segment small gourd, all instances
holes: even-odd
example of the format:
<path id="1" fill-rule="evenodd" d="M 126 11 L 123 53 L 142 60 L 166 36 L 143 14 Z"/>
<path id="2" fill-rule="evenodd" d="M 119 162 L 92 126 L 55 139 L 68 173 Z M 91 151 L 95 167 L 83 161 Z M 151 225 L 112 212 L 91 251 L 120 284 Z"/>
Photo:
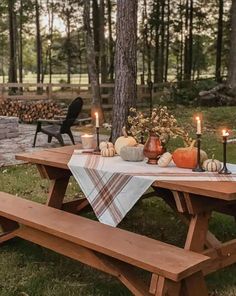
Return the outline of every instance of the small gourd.
<path id="1" fill-rule="evenodd" d="M 106 157 L 113 157 L 115 155 L 115 151 L 114 147 L 109 147 L 109 144 L 107 143 L 106 147 L 101 150 L 101 156 Z"/>
<path id="2" fill-rule="evenodd" d="M 214 155 L 212 155 L 212 159 L 208 159 L 203 162 L 203 167 L 206 171 L 211 172 L 216 172 L 220 171 L 220 170 L 222 166 L 221 162 L 218 160 L 214 159 Z"/>
<path id="3" fill-rule="evenodd" d="M 108 142 L 102 141 L 104 142 L 101 142 L 99 146 L 100 150 L 102 150 L 106 148 L 114 148 L 114 147 L 113 143 L 106 141 Z"/>
<path id="4" fill-rule="evenodd" d="M 171 153 L 167 152 L 166 152 L 159 158 L 158 163 L 158 165 L 161 167 L 167 167 L 171 161 L 172 160 L 172 156 Z"/>
<path id="5" fill-rule="evenodd" d="M 140 145 L 132 146 L 125 146 L 121 148 L 120 153 L 121 158 L 126 161 L 130 161 L 135 162 L 142 161 L 144 159 L 143 148 L 144 150 L 144 145 L 138 144 Z"/>
<path id="6" fill-rule="evenodd" d="M 132 137 L 127 135 L 125 127 L 122 130 L 123 134 L 124 135 L 120 137 L 116 140 L 115 145 L 115 149 L 118 155 L 120 155 L 120 151 L 122 147 L 127 146 L 135 146 L 137 144 L 136 140 Z"/>

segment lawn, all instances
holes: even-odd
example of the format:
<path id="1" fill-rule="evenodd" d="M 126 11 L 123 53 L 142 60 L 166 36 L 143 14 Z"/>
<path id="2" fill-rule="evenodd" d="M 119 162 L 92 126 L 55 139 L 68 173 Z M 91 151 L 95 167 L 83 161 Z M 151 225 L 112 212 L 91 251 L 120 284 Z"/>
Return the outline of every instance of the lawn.
<path id="1" fill-rule="evenodd" d="M 19 239 L 16 239 L 0 248 L 0 296 L 65 296 L 69 295 L 104 296 L 112 295 L 116 296 L 130 295 L 130 292 L 114 279 L 108 276 L 60 255 Z M 120 227 L 150 236 L 176 245 L 183 246 L 186 233 L 186 228 L 169 207 L 157 198 L 138 202 L 121 223 Z M 39 175 L 35 167 L 30 165 L 23 165 L 0 169 L 0 190 L 39 202 L 44 203 L 48 193 L 48 182 L 40 179 Z M 226 126 L 232 129 L 236 128 L 236 108 L 226 107 L 206 109 L 202 110 L 204 119 L 203 147 L 210 156 L 214 153 L 216 158 L 222 159 L 222 147 L 219 129 Z M 236 295 L 236 265 L 207 277 L 208 286 L 212 295 L 227 296 Z M 236 236 L 235 222 L 233 218 L 215 213 L 210 222 L 210 230 L 225 241 Z M 194 109 L 179 109 L 173 110 L 177 117 L 193 134 L 194 128 L 193 114 L 197 112 Z M 79 192 L 79 188 L 72 178 L 67 193 L 67 198 L 70 199 Z M 228 154 L 230 162 L 236 163 L 235 144 L 228 144 Z M 175 147 L 181 145 L 181 141 L 171 141 L 169 147 L 170 151 Z M 94 218 L 92 212 L 89 217 Z M 141 272 L 142 277 L 147 275 Z"/>

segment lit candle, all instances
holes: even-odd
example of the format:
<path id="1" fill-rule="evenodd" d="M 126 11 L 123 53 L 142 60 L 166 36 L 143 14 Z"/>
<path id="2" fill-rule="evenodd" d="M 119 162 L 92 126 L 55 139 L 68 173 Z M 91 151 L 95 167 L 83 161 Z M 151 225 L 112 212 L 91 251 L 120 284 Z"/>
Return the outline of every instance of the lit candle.
<path id="1" fill-rule="evenodd" d="M 201 134 L 202 133 L 201 130 L 201 121 L 199 116 L 196 117 L 197 125 L 197 134 Z"/>
<path id="2" fill-rule="evenodd" d="M 227 130 L 223 129 L 222 132 L 222 136 L 226 138 L 229 136 L 229 132 Z"/>
<path id="3" fill-rule="evenodd" d="M 99 128 L 99 117 L 98 112 L 95 112 L 96 124 L 96 128 Z"/>
<path id="4" fill-rule="evenodd" d="M 229 135 L 229 132 L 225 129 L 222 130 L 223 142 L 223 167 L 219 172 L 219 174 L 222 174 L 227 175 L 232 173 L 228 170 L 227 165 L 227 139 Z"/>
<path id="5" fill-rule="evenodd" d="M 94 139 L 94 135 L 84 134 L 85 135 L 81 135 L 81 137 L 82 145 L 83 149 L 92 149 L 93 147 Z"/>

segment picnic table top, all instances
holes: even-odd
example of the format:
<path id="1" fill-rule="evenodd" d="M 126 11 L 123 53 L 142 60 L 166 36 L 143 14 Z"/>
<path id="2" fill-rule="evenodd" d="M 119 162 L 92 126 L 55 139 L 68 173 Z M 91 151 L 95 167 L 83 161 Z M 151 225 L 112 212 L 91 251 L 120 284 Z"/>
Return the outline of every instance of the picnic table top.
<path id="1" fill-rule="evenodd" d="M 173 190 L 206 196 L 218 199 L 231 201 L 236 200 L 236 182 L 230 181 L 224 182 L 226 181 L 158 181 L 158 180 L 153 183 L 153 186 L 166 189 Z M 48 148 L 42 151 L 20 154 L 16 155 L 16 159 L 21 160 L 35 164 L 49 166 L 61 169 L 69 170 L 67 165 L 75 148 L 76 149 L 81 149 L 81 145 L 78 144 L 74 146 L 68 146 L 56 148 Z"/>

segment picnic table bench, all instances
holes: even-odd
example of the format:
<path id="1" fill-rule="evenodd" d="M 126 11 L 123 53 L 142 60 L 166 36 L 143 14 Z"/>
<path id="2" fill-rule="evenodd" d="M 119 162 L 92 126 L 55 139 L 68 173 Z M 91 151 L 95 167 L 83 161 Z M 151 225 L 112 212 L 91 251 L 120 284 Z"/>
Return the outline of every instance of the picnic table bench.
<path id="1" fill-rule="evenodd" d="M 190 296 L 208 295 L 202 271 L 209 260 L 209 257 L 173 246 L 153 239 L 120 229 L 116 228 L 82 217 L 71 214 L 64 211 L 60 210 L 27 200 L 16 197 L 6 193 L 0 192 L 0 223 L 4 232 L 0 238 L 0 243 L 13 237 L 18 237 L 27 240 L 84 263 L 116 277 L 135 295 L 143 296 L 148 295 L 155 295 L 162 296 L 166 295 L 173 296 L 183 295 Z M 132 265 L 148 271 L 153 275 L 150 285 L 146 285 L 135 275 L 130 267 Z"/>

